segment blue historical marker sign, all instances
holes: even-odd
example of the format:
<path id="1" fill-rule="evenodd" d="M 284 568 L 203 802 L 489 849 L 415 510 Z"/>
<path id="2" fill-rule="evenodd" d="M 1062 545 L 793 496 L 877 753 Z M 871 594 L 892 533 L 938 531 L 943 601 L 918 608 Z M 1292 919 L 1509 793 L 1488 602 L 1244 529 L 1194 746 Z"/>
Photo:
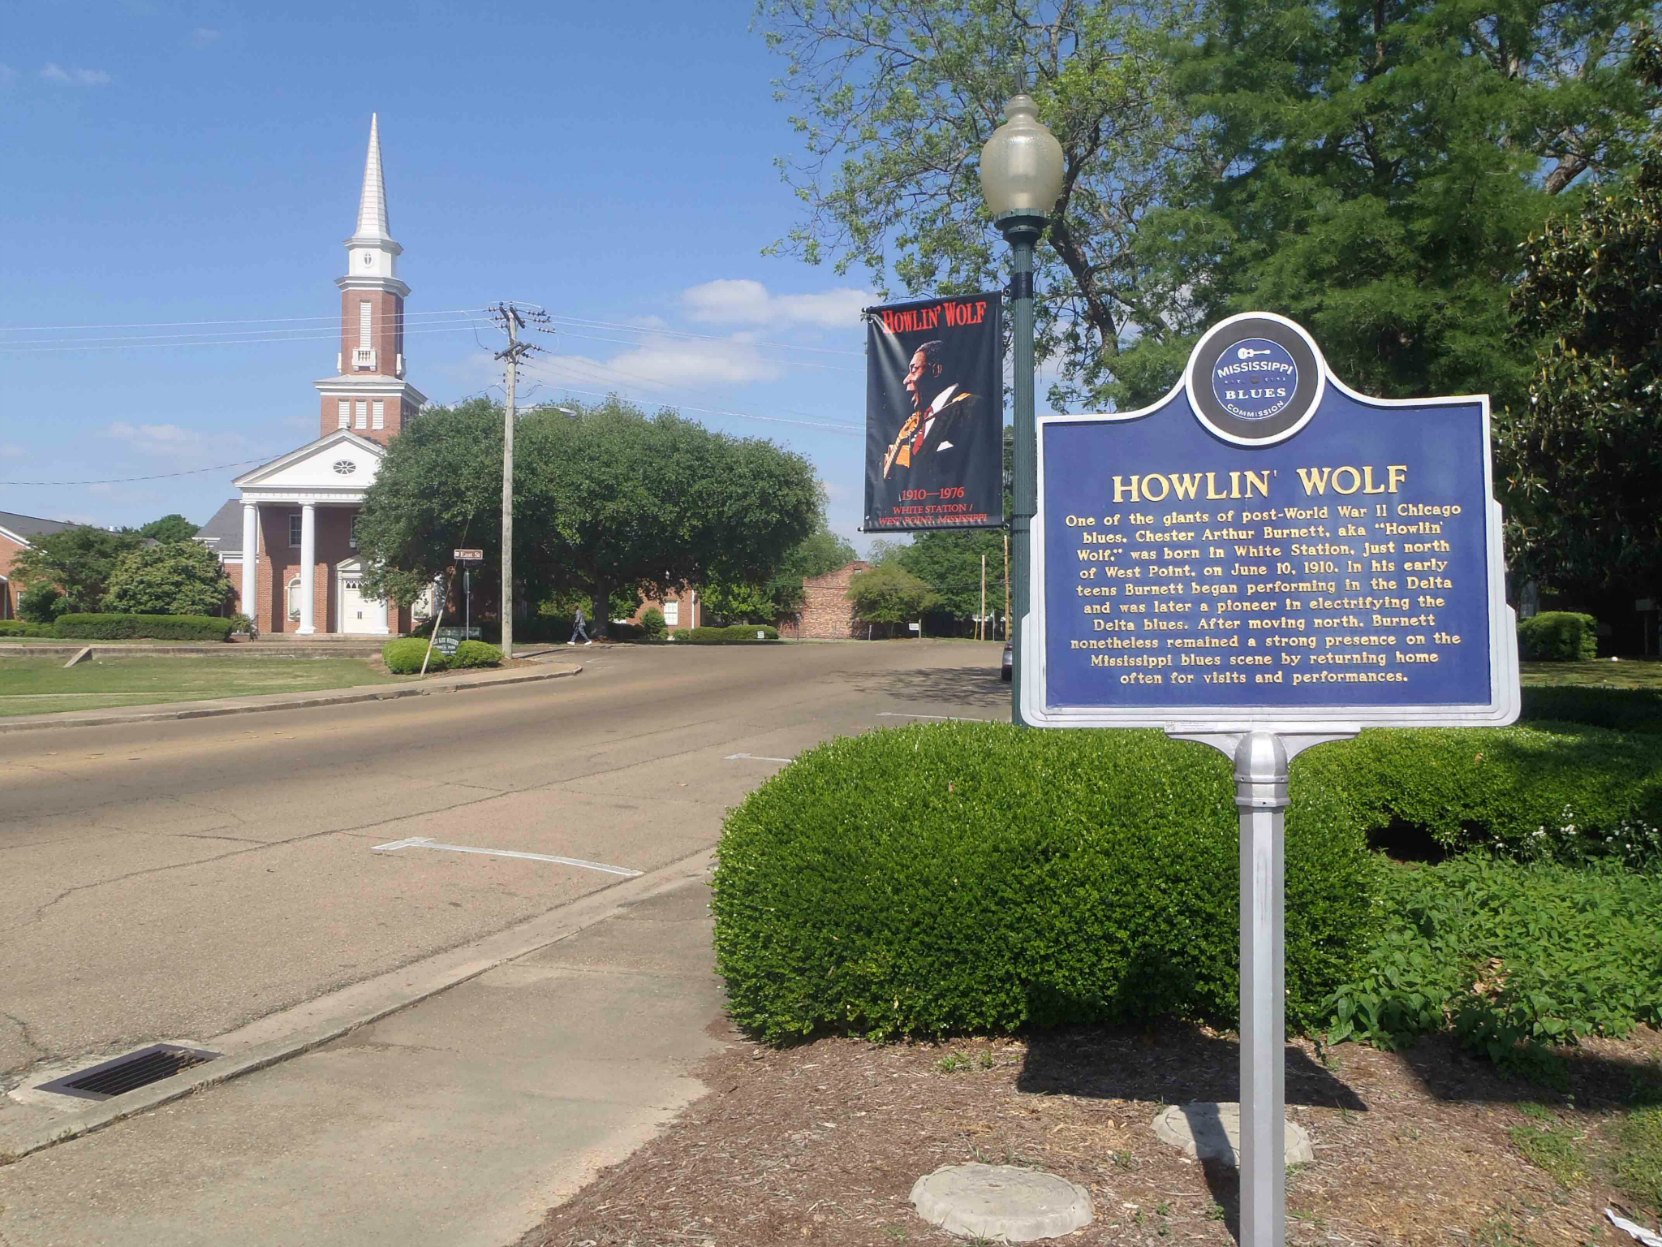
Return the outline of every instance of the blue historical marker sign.
<path id="1" fill-rule="evenodd" d="M 1196 345 L 1182 385 L 1150 408 L 1131 413 L 1047 417 L 1039 423 L 1039 508 L 1034 527 L 1034 615 L 1024 633 L 1024 718 L 1041 726 L 1292 727 L 1505 723 L 1517 718 L 1518 686 L 1514 615 L 1505 603 L 1499 505 L 1492 500 L 1488 402 L 1483 396 L 1387 401 L 1358 395 L 1329 374 L 1316 344 L 1302 328 L 1278 316 L 1253 312 L 1218 323 Z"/>

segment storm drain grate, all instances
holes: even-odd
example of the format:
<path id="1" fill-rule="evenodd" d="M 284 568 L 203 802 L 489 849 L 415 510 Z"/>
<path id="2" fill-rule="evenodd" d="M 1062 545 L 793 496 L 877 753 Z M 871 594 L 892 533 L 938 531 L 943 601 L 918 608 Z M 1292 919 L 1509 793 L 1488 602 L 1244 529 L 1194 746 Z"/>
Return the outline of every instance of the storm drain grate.
<path id="1" fill-rule="evenodd" d="M 39 1090 L 93 1100 L 110 1099 L 176 1075 L 185 1070 L 217 1058 L 221 1054 L 168 1044 L 158 1044 L 41 1085 Z"/>

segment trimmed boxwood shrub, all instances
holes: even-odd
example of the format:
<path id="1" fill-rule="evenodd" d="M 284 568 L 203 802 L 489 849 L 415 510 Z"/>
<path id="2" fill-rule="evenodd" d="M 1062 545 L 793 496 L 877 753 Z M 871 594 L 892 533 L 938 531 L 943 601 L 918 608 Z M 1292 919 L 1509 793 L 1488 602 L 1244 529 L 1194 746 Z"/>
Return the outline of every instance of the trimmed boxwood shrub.
<path id="1" fill-rule="evenodd" d="M 16 619 L 0 620 L 0 636 L 39 637 L 53 637 L 57 635 L 51 625 Z"/>
<path id="2" fill-rule="evenodd" d="M 1662 733 L 1662 690 L 1634 688 L 1605 688 L 1566 685 L 1558 686 L 1525 687 L 1522 691 L 1522 719 L 1526 721 L 1559 721 L 1585 724 L 1631 732 Z"/>
<path id="3" fill-rule="evenodd" d="M 772 626 L 747 624 L 737 624 L 720 627 L 703 627 L 675 630 L 674 636 L 675 641 L 696 644 L 730 644 L 759 643 L 757 634 L 762 633 L 762 641 L 778 641 L 778 630 Z"/>
<path id="4" fill-rule="evenodd" d="M 383 647 L 382 653 L 383 661 L 392 674 L 419 674 L 428 649 L 428 640 L 424 638 L 408 637 L 387 642 Z M 434 648 L 427 666 L 428 673 L 446 670 L 450 665 L 450 658 L 441 650 Z"/>
<path id="5" fill-rule="evenodd" d="M 651 640 L 662 640 L 668 628 L 662 611 L 656 607 L 651 607 L 642 612 L 640 624 L 644 638 Z"/>
<path id="6" fill-rule="evenodd" d="M 53 626 L 54 635 L 61 638 L 102 640 L 119 639 L 145 639 L 226 642 L 231 632 L 231 619 L 211 616 L 98 613 L 68 613 L 58 617 Z"/>
<path id="7" fill-rule="evenodd" d="M 458 644 L 455 654 L 450 656 L 449 665 L 453 668 L 474 668 L 499 666 L 503 660 L 503 652 L 498 646 L 477 640 L 464 640 Z"/>
<path id="8" fill-rule="evenodd" d="M 1148 732 L 1034 732 L 993 724 L 936 724 L 875 732 L 812 749 L 755 792 L 727 820 L 714 881 L 715 944 L 734 1020 L 768 1042 L 836 1030 L 878 1038 L 1176 1016 L 1235 1023 L 1238 985 L 1238 828 L 1231 763 L 1214 749 Z M 1294 783 L 1287 827 L 1287 1009 L 1295 1025 L 1322 1021 L 1322 999 L 1354 972 L 1378 922 L 1370 896 L 1378 867 L 1348 806 L 1325 784 Z"/>
<path id="9" fill-rule="evenodd" d="M 1593 616 L 1579 613 L 1555 611 L 1541 613 L 1518 623 L 1518 635 L 1521 658 L 1528 661 L 1589 661 L 1597 658 L 1597 623 Z"/>
<path id="10" fill-rule="evenodd" d="M 1343 794 L 1358 823 L 1374 832 L 1406 828 L 1422 831 L 1449 853 L 1483 848 L 1523 860 L 1548 859 L 1573 862 L 1609 854 L 1638 866 L 1662 857 L 1662 736 L 1623 733 L 1584 725 L 1543 723 L 1525 727 L 1476 730 L 1434 729 L 1368 731 L 1342 746 L 1313 752 L 1298 763 L 1297 787 L 1317 783 Z"/>

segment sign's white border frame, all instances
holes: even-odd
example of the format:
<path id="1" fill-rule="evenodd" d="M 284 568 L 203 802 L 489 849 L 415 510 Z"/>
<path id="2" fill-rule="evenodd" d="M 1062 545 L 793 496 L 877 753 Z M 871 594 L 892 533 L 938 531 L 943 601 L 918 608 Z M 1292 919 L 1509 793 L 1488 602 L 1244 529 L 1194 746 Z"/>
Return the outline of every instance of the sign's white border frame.
<path id="1" fill-rule="evenodd" d="M 1494 497 L 1488 396 L 1442 396 L 1428 399 L 1379 399 L 1356 392 L 1335 376 L 1317 351 L 1326 382 L 1351 399 L 1378 410 L 1479 404 L 1481 414 L 1489 604 L 1490 701 L 1486 703 L 1304 707 L 1216 705 L 1132 708 L 1049 706 L 1044 700 L 1048 682 L 1045 639 L 1047 633 L 1046 554 L 1046 427 L 1063 424 L 1127 422 L 1152 416 L 1182 394 L 1194 409 L 1189 390 L 1195 358 L 1192 354 L 1183 378 L 1159 401 L 1133 412 L 1049 415 L 1038 419 L 1037 452 L 1038 494 L 1031 532 L 1030 563 L 1033 588 L 1028 616 L 1020 622 L 1023 674 L 1021 716 L 1030 726 L 1060 728 L 1147 727 L 1187 736 L 1263 732 L 1332 736 L 1377 726 L 1502 726 L 1516 721 L 1521 707 L 1515 611 L 1506 603 L 1502 509 Z M 1249 313 L 1222 323 L 1251 317 L 1294 323 L 1268 313 Z"/>

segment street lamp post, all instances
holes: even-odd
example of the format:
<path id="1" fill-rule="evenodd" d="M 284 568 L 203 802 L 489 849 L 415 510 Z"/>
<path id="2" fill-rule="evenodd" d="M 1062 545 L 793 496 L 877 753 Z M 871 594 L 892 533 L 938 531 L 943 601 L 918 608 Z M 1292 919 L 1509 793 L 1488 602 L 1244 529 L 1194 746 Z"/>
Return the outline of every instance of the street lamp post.
<path id="1" fill-rule="evenodd" d="M 1011 525 L 1015 588 L 1014 617 L 1008 628 L 1013 647 L 1012 692 L 1013 722 L 1021 723 L 1021 700 L 1024 677 L 1023 644 L 1031 590 L 1031 525 L 1037 502 L 1033 280 L 1034 250 L 1062 188 L 1065 161 L 1059 142 L 1037 118 L 1037 105 L 1029 95 L 1019 92 L 1005 104 L 1005 121 L 982 148 L 980 172 L 984 196 L 995 223 L 1013 249 L 1013 271 L 1010 289 L 1012 310 L 1014 427 Z"/>

